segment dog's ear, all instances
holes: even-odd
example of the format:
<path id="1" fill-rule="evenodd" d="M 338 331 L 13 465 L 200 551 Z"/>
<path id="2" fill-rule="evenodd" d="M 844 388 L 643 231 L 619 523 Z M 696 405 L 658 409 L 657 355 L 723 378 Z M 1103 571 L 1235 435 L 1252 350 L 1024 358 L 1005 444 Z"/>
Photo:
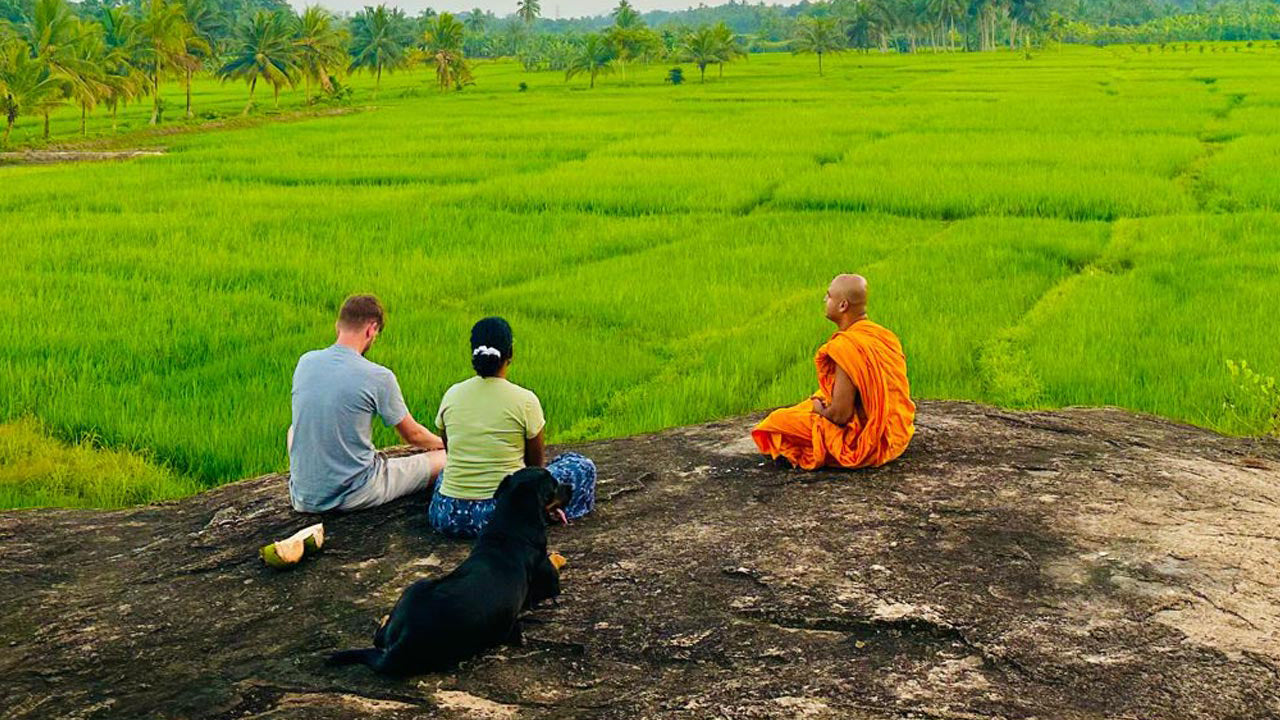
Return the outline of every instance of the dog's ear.
<path id="1" fill-rule="evenodd" d="M 496 499 L 504 495 L 504 493 L 509 492 L 516 482 L 514 480 L 515 474 L 509 474 L 503 478 L 496 490 L 493 497 Z"/>

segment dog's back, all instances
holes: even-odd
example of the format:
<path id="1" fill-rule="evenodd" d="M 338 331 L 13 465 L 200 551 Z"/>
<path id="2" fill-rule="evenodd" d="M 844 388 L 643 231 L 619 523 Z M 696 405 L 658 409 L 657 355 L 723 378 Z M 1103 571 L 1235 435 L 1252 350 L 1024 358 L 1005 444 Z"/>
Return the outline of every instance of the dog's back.
<path id="1" fill-rule="evenodd" d="M 380 647 L 336 652 L 327 659 L 329 665 L 363 664 L 381 673 L 395 675 L 446 670 L 486 649 L 510 640 L 528 591 L 527 572 L 521 563 L 498 548 L 478 548 L 467 560 L 450 574 L 438 579 L 417 581 L 404 592 L 385 627 L 379 630 Z"/>

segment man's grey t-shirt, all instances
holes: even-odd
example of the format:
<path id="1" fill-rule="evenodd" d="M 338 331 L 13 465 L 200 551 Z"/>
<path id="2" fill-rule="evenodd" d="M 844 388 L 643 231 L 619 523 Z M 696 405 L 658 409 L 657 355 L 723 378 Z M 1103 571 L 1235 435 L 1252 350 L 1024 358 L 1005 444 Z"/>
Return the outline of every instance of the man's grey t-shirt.
<path id="1" fill-rule="evenodd" d="M 349 347 L 335 344 L 327 348 L 306 353 L 299 360 L 293 376 L 292 401 L 293 439 L 290 451 L 290 492 L 295 508 L 312 512 L 323 512 L 339 507 L 346 496 L 362 488 L 378 470 L 383 460 L 376 452 L 372 442 L 371 418 L 376 413 L 388 427 L 399 424 L 408 414 L 396 377 L 389 369 L 370 361 Z"/>

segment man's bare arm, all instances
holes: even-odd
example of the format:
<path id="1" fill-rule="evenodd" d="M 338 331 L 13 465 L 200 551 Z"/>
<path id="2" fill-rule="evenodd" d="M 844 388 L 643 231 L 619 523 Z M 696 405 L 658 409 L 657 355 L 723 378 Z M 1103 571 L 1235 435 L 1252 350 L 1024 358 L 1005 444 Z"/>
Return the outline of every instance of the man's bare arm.
<path id="1" fill-rule="evenodd" d="M 442 438 L 436 435 L 415 420 L 411 414 L 406 414 L 405 418 L 395 426 L 397 431 L 403 440 L 407 443 L 428 451 L 442 450 L 446 447 Z"/>
<path id="2" fill-rule="evenodd" d="M 843 426 L 848 424 L 856 412 L 857 390 L 851 379 L 844 370 L 837 365 L 835 382 L 832 394 L 832 400 L 829 405 L 825 404 L 819 399 L 814 398 L 814 412 L 824 417 L 836 425 Z"/>

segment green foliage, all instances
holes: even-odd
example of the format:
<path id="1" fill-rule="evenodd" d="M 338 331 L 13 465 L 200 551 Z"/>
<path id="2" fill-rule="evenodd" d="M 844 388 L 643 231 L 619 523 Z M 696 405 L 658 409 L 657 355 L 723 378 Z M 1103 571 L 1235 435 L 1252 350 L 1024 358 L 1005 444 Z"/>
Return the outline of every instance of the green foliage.
<path id="1" fill-rule="evenodd" d="M 295 20 L 293 44 L 297 66 L 307 85 L 305 99 L 311 101 L 310 83 L 318 82 L 324 92 L 333 93 L 332 73 L 345 66 L 348 37 L 331 13 L 319 6 L 309 6 Z"/>
<path id="2" fill-rule="evenodd" d="M 298 64 L 299 56 L 295 49 L 294 34 L 287 17 L 278 13 L 259 11 L 251 20 L 239 29 L 236 43 L 229 49 L 227 61 L 218 72 L 225 79 L 244 79 L 249 87 L 249 100 L 243 111 L 247 115 L 253 106 L 254 91 L 260 78 L 272 86 L 278 108 L 280 88 L 294 85 L 295 78 L 303 71 Z"/>
<path id="3" fill-rule="evenodd" d="M 590 79 L 589 87 L 594 89 L 596 77 L 601 74 L 607 74 L 613 71 L 613 64 L 616 59 L 614 47 L 604 36 L 597 34 L 591 34 L 586 37 L 570 58 L 565 69 L 565 77 L 566 81 L 579 74 L 587 74 Z"/>
<path id="4" fill-rule="evenodd" d="M 427 24 L 423 37 L 423 61 L 434 67 L 438 86 L 442 90 L 455 89 L 459 90 L 465 85 L 471 84 L 473 80 L 470 67 L 466 60 L 463 48 L 465 29 L 463 23 L 459 21 L 451 13 L 441 13 Z"/>
<path id="5" fill-rule="evenodd" d="M 1263 434 L 1280 436 L 1280 387 L 1274 377 L 1261 374 L 1252 368 L 1243 360 L 1237 361 L 1227 360 L 1226 364 L 1234 387 L 1234 393 L 1224 400 L 1224 407 L 1239 420 L 1242 426 L 1262 429 Z"/>
<path id="6" fill-rule="evenodd" d="M 408 58 L 408 50 L 412 43 L 412 24 L 400 9 L 389 9 L 384 3 L 374 7 L 367 6 L 350 20 L 351 44 L 349 50 L 351 57 L 349 71 L 353 72 L 363 69 L 376 75 L 375 96 L 380 88 L 383 71 L 391 72 L 405 65 Z"/>
<path id="7" fill-rule="evenodd" d="M 837 53 L 844 50 L 846 41 L 841 19 L 828 17 L 826 18 L 803 18 L 797 23 L 792 42 L 792 51 L 797 54 L 811 53 L 817 55 L 819 75 L 823 75 L 822 59 L 824 54 Z"/>
<path id="8" fill-rule="evenodd" d="M 112 508 L 178 498 L 194 493 L 199 489 L 198 485 L 148 461 L 146 455 L 97 447 L 92 438 L 84 438 L 73 444 L 64 444 L 50 437 L 39 422 L 29 417 L 0 425 L 0 507 L 21 508 L 46 506 Z"/>
<path id="9" fill-rule="evenodd" d="M 674 86 L 678 86 L 684 83 L 684 77 L 682 68 L 678 67 L 673 67 L 668 72 L 666 82 Z"/>

